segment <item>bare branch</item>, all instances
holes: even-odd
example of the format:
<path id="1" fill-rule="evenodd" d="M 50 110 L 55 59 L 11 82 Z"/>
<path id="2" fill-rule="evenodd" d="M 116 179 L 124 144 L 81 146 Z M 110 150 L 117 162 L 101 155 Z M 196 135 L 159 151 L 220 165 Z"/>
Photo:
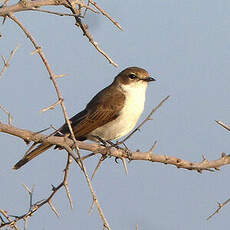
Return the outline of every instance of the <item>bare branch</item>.
<path id="1" fill-rule="evenodd" d="M 96 11 L 86 4 L 83 4 L 83 3 L 79 1 L 79 2 L 68 0 L 69 4 L 67 4 L 65 0 L 59 0 L 58 2 L 55 0 L 40 0 L 38 1 L 21 1 L 18 3 L 14 5 L 5 7 L 4 8 L 0 8 L 0 16 L 2 16 L 6 18 L 6 16 L 12 17 L 13 13 L 15 12 L 32 10 L 35 11 L 39 11 L 54 14 L 61 16 L 71 16 L 75 17 L 76 21 L 76 25 L 80 27 L 83 32 L 83 35 L 87 37 L 90 43 L 95 47 L 97 51 L 101 53 L 109 62 L 110 63 L 116 67 L 118 66 L 112 59 L 109 55 L 104 52 L 99 46 L 97 42 L 95 42 L 92 36 L 89 32 L 87 28 L 87 25 L 82 22 L 80 18 L 81 16 L 79 11 L 75 9 L 75 5 L 77 4 L 80 8 L 84 8 L 89 9 L 94 12 L 97 13 L 97 11 Z M 62 5 L 70 9 L 74 13 L 70 14 L 60 13 L 38 9 L 39 7 L 44 6 L 50 6 L 48 5 L 52 5 L 54 6 L 58 5 Z M 119 27 L 119 24 L 112 19 L 108 14 L 99 7 L 106 16 L 111 20 Z M 36 49 L 38 48 L 40 47 L 36 47 Z"/>
<path id="2" fill-rule="evenodd" d="M 215 214 L 219 213 L 222 208 L 227 204 L 230 202 L 230 198 L 225 201 L 226 202 L 221 203 L 217 202 L 218 206 L 218 207 L 215 212 L 210 215 L 207 219 L 208 220 L 214 216 Z"/>
<path id="3" fill-rule="evenodd" d="M 87 28 L 88 26 L 82 22 L 80 17 L 75 17 L 76 23 L 77 26 L 81 26 L 80 27 L 83 33 L 83 36 L 86 36 L 91 44 L 95 47 L 97 51 L 101 53 L 109 62 L 110 63 L 116 67 L 118 66 L 104 51 L 100 48 L 97 42 L 95 42 L 92 36 L 89 32 Z M 71 10 L 73 14 L 76 14 L 77 11 L 70 2 L 67 0 L 67 2 L 69 2 L 69 5 L 65 6 L 67 7 Z"/>
<path id="4" fill-rule="evenodd" d="M 17 3 L 10 6 L 0 8 L 0 16 L 2 16 L 4 17 L 11 13 L 26 11 L 30 10 L 34 8 L 38 8 L 44 6 L 51 6 L 51 5 L 55 6 L 59 5 L 63 5 L 67 2 L 63 0 L 55 1 L 57 0 L 39 0 L 37 1 L 20 1 Z"/>
<path id="5" fill-rule="evenodd" d="M 16 224 L 18 221 L 23 220 L 25 221 L 25 226 L 29 217 L 33 215 L 36 211 L 44 205 L 47 204 L 49 204 L 51 208 L 57 216 L 58 218 L 59 216 L 59 215 L 56 209 L 52 203 L 52 199 L 57 191 L 61 189 L 63 186 L 68 189 L 68 184 L 67 180 L 68 180 L 69 167 L 71 163 L 70 157 L 68 157 L 64 173 L 63 181 L 56 187 L 52 186 L 52 191 L 50 195 L 45 199 L 41 201 L 35 202 L 33 205 L 32 197 L 34 188 L 30 189 L 25 185 L 23 185 L 26 190 L 29 194 L 30 200 L 30 206 L 28 211 L 24 214 L 20 216 L 14 216 L 10 215 L 15 218 L 12 220 L 9 218 L 7 218 L 8 222 L 1 223 L 0 228 L 8 226 L 12 226 Z M 71 200 L 70 194 L 67 193 L 68 199 Z M 72 205 L 72 200 L 71 202 L 71 207 Z M 1 209 L 0 211 L 1 213 Z"/>
<path id="6" fill-rule="evenodd" d="M 182 168 L 190 170 L 194 170 L 200 173 L 204 170 L 208 170 L 209 171 L 214 169 L 219 170 L 222 166 L 230 164 L 230 155 L 226 155 L 225 153 L 222 153 L 219 159 L 214 160 L 210 161 L 206 159 L 199 162 L 192 162 L 179 158 L 172 156 L 163 155 L 152 153 L 151 149 L 147 152 L 143 152 L 139 151 L 129 152 L 125 149 L 111 147 L 109 153 L 111 156 L 121 158 L 126 158 L 130 160 L 136 160 L 140 161 L 141 160 L 153 162 L 157 162 L 165 164 L 170 164 L 175 166 L 178 168 Z M 32 132 L 28 130 L 16 128 L 16 127 L 5 124 L 0 123 L 0 132 L 7 133 L 18 137 L 23 139 L 23 140 L 36 142 L 37 143 L 51 144 L 60 146 L 67 150 L 69 153 L 73 154 L 71 148 L 74 144 L 74 142 L 71 138 L 53 136 L 49 136 L 39 133 Z M 78 145 L 79 149 L 86 150 L 93 152 L 92 156 L 96 154 L 108 155 L 108 148 L 95 143 L 91 143 L 76 141 L 77 145 Z M 71 155 L 77 163 L 80 160 L 73 155 Z"/>
<path id="7" fill-rule="evenodd" d="M 87 171 L 82 161 L 81 162 L 81 158 L 78 146 L 72 129 L 66 109 L 64 103 L 63 99 L 54 74 L 42 50 L 42 49 L 37 43 L 33 37 L 28 31 L 22 23 L 11 13 L 9 13 L 9 17 L 23 30 L 26 35 L 31 41 L 41 58 L 49 74 L 56 91 L 58 98 L 61 102 L 60 101 L 61 106 L 65 119 L 70 131 L 71 137 L 73 139 L 74 143 L 70 148 L 68 145 L 63 146 L 63 147 L 73 158 L 78 164 L 82 170 L 85 176 L 87 182 L 94 201 L 95 201 L 99 214 L 103 222 L 107 229 L 110 229 L 109 225 L 104 215 L 97 198 L 92 186 L 91 182 L 87 173 Z M 74 146 L 76 150 L 78 155 L 78 160 L 76 157 L 73 151 L 72 150 L 72 146 Z M 55 193 L 52 193 L 50 197 L 49 197 L 45 203 L 45 200 L 42 204 L 42 205 L 47 202 L 52 198 Z M 59 186 L 61 187 L 63 186 L 62 182 Z M 74 17 L 77 18 L 79 17 Z"/>

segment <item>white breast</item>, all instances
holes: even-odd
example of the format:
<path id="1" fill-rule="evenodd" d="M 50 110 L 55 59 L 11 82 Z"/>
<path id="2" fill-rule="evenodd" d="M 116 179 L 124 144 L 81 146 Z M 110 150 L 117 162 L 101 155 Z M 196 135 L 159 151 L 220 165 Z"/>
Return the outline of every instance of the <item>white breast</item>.
<path id="1" fill-rule="evenodd" d="M 146 84 L 142 82 L 141 84 L 137 84 L 133 85 L 132 84 L 126 85 L 122 85 L 122 91 L 123 89 L 126 97 L 126 98 L 124 106 L 120 113 L 120 115 L 114 120 L 101 127 L 98 128 L 92 132 L 91 131 L 91 135 L 98 136 L 102 138 L 104 140 L 115 140 L 120 138 L 124 136 L 130 132 L 135 126 L 138 120 L 144 109 L 145 98 L 145 94 L 147 86 L 147 82 Z"/>

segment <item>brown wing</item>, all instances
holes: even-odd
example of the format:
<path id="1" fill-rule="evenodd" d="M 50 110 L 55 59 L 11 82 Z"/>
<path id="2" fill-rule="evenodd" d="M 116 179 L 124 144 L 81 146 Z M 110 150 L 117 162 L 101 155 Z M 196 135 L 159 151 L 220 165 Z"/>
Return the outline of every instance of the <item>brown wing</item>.
<path id="1" fill-rule="evenodd" d="M 70 119 L 74 134 L 77 140 L 85 140 L 87 134 L 99 127 L 115 119 L 119 114 L 124 104 L 125 96 L 121 92 L 121 91 L 110 87 L 110 88 L 107 87 L 97 94 L 89 103 L 86 107 L 87 108 Z M 58 130 L 63 134 L 70 133 L 66 124 Z"/>

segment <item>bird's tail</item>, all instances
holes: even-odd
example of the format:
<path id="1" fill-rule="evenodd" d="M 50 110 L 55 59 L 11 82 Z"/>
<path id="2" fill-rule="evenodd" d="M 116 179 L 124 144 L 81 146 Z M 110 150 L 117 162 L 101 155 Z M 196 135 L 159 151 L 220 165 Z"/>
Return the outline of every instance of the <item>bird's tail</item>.
<path id="1" fill-rule="evenodd" d="M 51 144 L 40 144 L 38 147 L 27 154 L 19 161 L 14 165 L 13 169 L 17 170 L 18 169 L 28 162 L 42 153 L 48 149 L 53 145 Z"/>

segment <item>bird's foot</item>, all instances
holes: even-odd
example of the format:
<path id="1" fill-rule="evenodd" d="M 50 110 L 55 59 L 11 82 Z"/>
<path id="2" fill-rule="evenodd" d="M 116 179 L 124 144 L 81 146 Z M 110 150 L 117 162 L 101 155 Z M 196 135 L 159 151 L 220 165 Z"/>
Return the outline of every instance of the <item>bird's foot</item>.
<path id="1" fill-rule="evenodd" d="M 125 151 L 125 153 L 127 153 L 129 161 L 131 159 L 132 153 L 131 151 L 124 142 L 116 142 L 115 144 L 113 143 L 112 142 L 113 146 L 114 147 L 118 149 L 122 149 L 121 150 Z M 116 163 L 118 163 L 118 159 L 122 159 L 120 157 L 116 157 L 115 160 Z M 118 145 L 123 144 L 125 148 L 123 148 Z"/>

